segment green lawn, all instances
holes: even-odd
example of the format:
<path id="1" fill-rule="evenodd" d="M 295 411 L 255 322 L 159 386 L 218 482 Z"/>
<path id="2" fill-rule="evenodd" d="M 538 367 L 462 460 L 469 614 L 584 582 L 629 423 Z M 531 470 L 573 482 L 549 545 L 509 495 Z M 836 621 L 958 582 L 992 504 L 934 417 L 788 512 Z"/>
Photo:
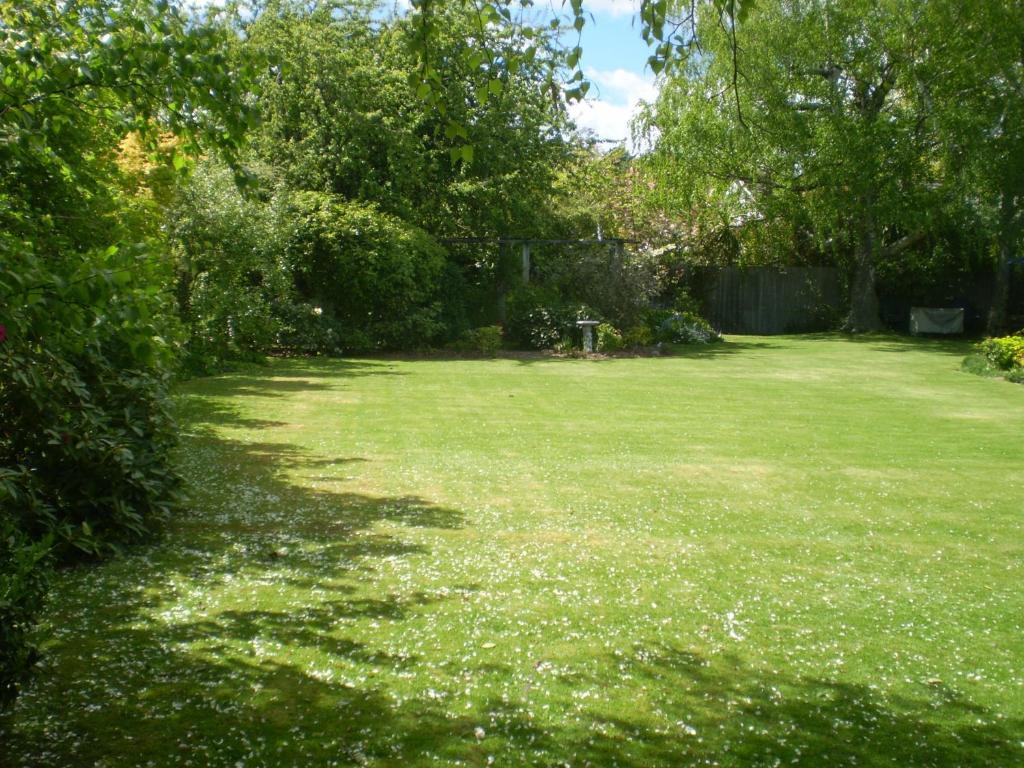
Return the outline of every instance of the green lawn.
<path id="1" fill-rule="evenodd" d="M 191 510 L 156 544 L 112 562 L 64 573 L 53 595 L 45 662 L 11 718 L 0 760 L 14 766 L 562 766 L 1024 766 L 1024 387 L 960 372 L 965 344 L 895 338 L 744 337 L 672 358 L 589 360 L 550 359 L 276 361 L 267 369 L 192 382 L 182 388 L 183 458 L 192 489 Z"/>

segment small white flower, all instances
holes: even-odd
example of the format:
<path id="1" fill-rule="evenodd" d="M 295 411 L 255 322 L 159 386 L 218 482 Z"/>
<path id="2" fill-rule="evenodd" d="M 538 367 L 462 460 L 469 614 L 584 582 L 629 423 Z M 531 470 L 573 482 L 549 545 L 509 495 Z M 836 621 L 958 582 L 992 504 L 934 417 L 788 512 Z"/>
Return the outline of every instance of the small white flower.
<path id="1" fill-rule="evenodd" d="M 485 730 L 481 727 L 477 726 L 474 730 L 474 734 L 477 740 L 481 740 L 485 738 Z"/>
<path id="2" fill-rule="evenodd" d="M 311 309 L 313 316 L 320 316 L 324 313 L 321 307 L 315 307 Z"/>

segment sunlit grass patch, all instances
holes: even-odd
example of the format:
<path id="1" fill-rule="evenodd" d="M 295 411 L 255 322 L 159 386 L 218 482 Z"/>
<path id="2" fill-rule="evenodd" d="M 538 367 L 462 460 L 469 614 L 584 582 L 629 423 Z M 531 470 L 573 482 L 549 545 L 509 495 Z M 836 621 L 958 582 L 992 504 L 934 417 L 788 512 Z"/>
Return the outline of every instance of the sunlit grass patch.
<path id="1" fill-rule="evenodd" d="M 275 361 L 268 369 L 193 382 L 182 389 L 183 458 L 191 484 L 192 506 L 159 543 L 102 566 L 66 571 L 54 595 L 44 665 L 8 723 L 1 760 L 13 765 L 165 765 L 586 766 L 772 765 L 1013 766 L 1024 763 L 1024 535 L 1024 389 L 959 371 L 965 346 L 882 337 L 869 341 L 822 338 L 732 339 L 711 354 L 603 361 L 554 359 Z"/>

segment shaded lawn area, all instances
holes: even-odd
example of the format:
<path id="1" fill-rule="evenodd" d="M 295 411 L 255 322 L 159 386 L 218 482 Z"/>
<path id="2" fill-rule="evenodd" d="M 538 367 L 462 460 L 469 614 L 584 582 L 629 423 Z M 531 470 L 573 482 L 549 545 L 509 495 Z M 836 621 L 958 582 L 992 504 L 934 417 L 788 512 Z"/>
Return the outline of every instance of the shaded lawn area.
<path id="1" fill-rule="evenodd" d="M 182 388 L 183 458 L 192 490 L 191 508 L 160 542 L 112 562 L 63 574 L 52 600 L 45 662 L 6 726 L 0 762 L 7 765 L 382 766 L 1018 766 L 1024 764 L 1024 387 L 959 372 L 966 345 L 883 337 L 867 341 L 825 337 L 731 338 L 726 344 L 669 358 L 603 360 L 276 361 L 267 369 L 192 382 Z"/>

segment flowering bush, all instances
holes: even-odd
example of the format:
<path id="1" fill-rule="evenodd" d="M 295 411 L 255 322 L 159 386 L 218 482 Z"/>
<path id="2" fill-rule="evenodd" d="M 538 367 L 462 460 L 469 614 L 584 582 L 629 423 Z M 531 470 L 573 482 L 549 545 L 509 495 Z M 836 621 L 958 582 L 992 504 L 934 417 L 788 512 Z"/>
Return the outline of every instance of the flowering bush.
<path id="1" fill-rule="evenodd" d="M 720 341 L 721 337 L 710 325 L 706 320 L 693 313 L 686 312 L 684 313 L 672 313 L 659 325 L 656 337 L 658 341 L 667 343 L 690 344 L 705 344 Z"/>
<path id="2" fill-rule="evenodd" d="M 1024 336 L 1020 335 L 988 339 L 980 343 L 980 350 L 992 366 L 1001 370 L 1009 370 L 1024 367 Z"/>

